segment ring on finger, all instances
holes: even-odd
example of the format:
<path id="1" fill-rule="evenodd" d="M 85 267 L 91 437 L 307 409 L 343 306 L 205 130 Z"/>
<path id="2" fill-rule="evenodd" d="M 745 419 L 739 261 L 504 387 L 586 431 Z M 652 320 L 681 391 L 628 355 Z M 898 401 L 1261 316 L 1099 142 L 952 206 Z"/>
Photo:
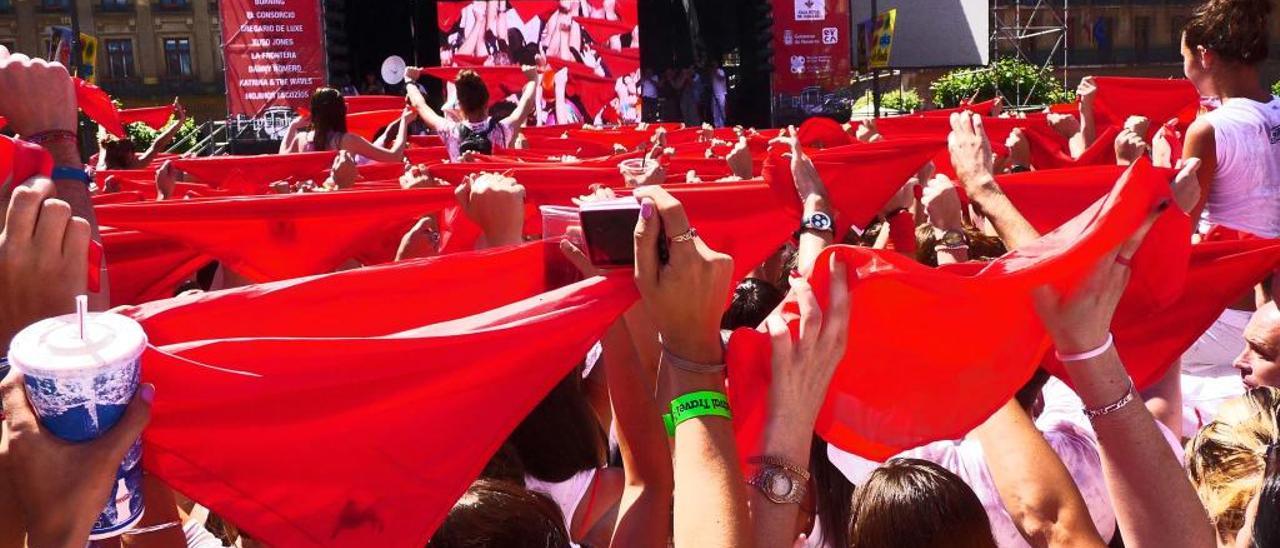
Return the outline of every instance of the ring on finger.
<path id="1" fill-rule="evenodd" d="M 691 227 L 686 231 L 676 236 L 669 238 L 670 243 L 680 243 L 695 240 L 698 236 L 696 229 Z"/>

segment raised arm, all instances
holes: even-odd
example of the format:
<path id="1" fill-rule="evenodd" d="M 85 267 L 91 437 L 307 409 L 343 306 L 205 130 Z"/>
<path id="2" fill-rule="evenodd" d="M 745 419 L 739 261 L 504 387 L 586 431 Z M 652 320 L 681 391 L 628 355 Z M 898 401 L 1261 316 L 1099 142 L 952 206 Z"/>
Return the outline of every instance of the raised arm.
<path id="1" fill-rule="evenodd" d="M 1094 107 L 1097 90 L 1097 86 L 1092 76 L 1087 76 L 1082 79 L 1077 88 L 1077 95 L 1079 100 L 1080 122 L 1080 130 L 1076 137 L 1071 138 L 1071 149 L 1073 153 L 1073 157 L 1078 155 L 1075 150 L 1082 152 L 1093 144 L 1096 139 L 1097 129 L 1094 112 Z"/>
<path id="2" fill-rule="evenodd" d="M 1203 117 L 1193 122 L 1188 129 L 1185 142 L 1183 147 L 1182 158 L 1197 158 L 1201 161 L 1196 174 L 1201 188 L 1200 198 L 1189 214 L 1194 223 L 1198 223 L 1201 218 L 1212 188 L 1217 166 L 1216 138 L 1213 126 Z"/>
<path id="3" fill-rule="evenodd" d="M 538 77 L 539 73 L 537 67 L 525 65 L 521 68 L 528 81 L 523 88 L 515 110 L 506 118 L 500 122 L 510 128 L 520 128 L 534 111 Z"/>
<path id="4" fill-rule="evenodd" d="M 1158 209 L 1131 240 L 1100 260 L 1095 270 L 1079 289 L 1065 296 L 1047 287 L 1039 289 L 1036 296 L 1037 310 L 1080 397 L 1099 441 L 1104 477 L 1126 546 L 1185 546 L 1210 548 L 1216 545 L 1214 530 L 1180 463 L 1157 427 L 1153 416 L 1142 403 L 1117 353 L 1109 330 L 1114 312 L 1130 276 L 1128 262 L 1156 217 Z"/>
<path id="5" fill-rule="evenodd" d="M 765 547 L 791 547 L 801 532 L 797 530 L 800 504 L 804 499 L 814 426 L 835 369 L 846 350 L 850 306 L 847 282 L 847 268 L 832 255 L 828 307 L 826 311 L 820 310 L 815 293 L 804 278 L 792 281 L 792 291 L 799 307 L 799 340 L 793 342 L 791 332 L 780 310 L 767 317 L 763 327 L 769 333 L 772 344 L 772 375 L 762 447 L 750 460 L 757 468 L 751 472 L 749 502 L 756 546 Z M 798 488 L 789 496 L 780 496 L 774 489 L 779 475 L 788 479 Z"/>
<path id="6" fill-rule="evenodd" d="M 165 149 L 171 145 L 175 137 L 185 124 L 186 118 L 185 108 L 179 102 L 175 97 L 173 104 L 177 117 L 175 121 L 171 124 L 153 141 L 151 146 L 139 157 L 139 162 L 143 165 L 150 163 L 160 151 Z"/>
<path id="7" fill-rule="evenodd" d="M 663 340 L 663 370 L 659 402 L 667 402 L 686 395 L 692 400 L 688 406 L 672 405 L 673 415 L 679 408 L 686 419 L 675 424 L 674 465 L 673 540 L 676 547 L 733 547 L 752 546 L 751 528 L 747 511 L 745 486 L 739 465 L 730 419 L 724 416 L 726 398 L 723 350 L 718 329 L 725 298 L 729 293 L 732 259 L 707 247 L 692 228 L 681 204 L 661 187 L 650 186 L 637 189 L 634 194 L 642 200 L 641 214 L 635 230 L 635 281 L 645 305 L 652 314 Z M 669 259 L 664 265 L 659 259 L 659 240 L 665 233 L 669 247 Z M 717 410 L 712 414 L 701 414 L 697 411 Z"/>
<path id="8" fill-rule="evenodd" d="M 420 119 L 432 130 L 438 133 L 446 130 L 450 122 L 434 110 L 428 103 L 416 85 L 416 81 L 420 77 L 421 69 L 416 67 L 409 67 L 406 71 L 406 94 L 410 107 L 414 109 Z"/>
<path id="9" fill-rule="evenodd" d="M 404 150 L 406 146 L 408 125 L 415 115 L 414 110 L 406 108 L 397 124 L 397 138 L 390 148 L 381 147 L 371 143 L 363 137 L 352 133 L 347 133 L 342 139 L 342 149 L 359 155 L 377 162 L 402 162 L 404 158 Z"/>
<path id="10" fill-rule="evenodd" d="M 1018 530 L 1029 543 L 1035 546 L 1104 546 L 1081 495 L 1068 471 L 1017 400 L 1010 400 L 971 434 L 979 441 L 991 476 L 1004 506 Z"/>
<path id="11" fill-rule="evenodd" d="M 310 123 L 309 117 L 300 115 L 293 120 L 288 127 L 281 141 L 279 152 L 281 154 L 285 154 L 301 152 L 301 147 L 297 146 L 297 137 L 299 132 Z"/>
<path id="12" fill-rule="evenodd" d="M 791 169 L 794 183 L 803 207 L 801 222 L 802 229 L 798 238 L 796 267 L 802 276 L 808 276 L 818 255 L 833 242 L 835 233 L 833 223 L 834 213 L 830 207 L 826 189 L 812 161 L 807 156 L 800 145 L 794 128 L 787 128 L 785 137 L 779 140 L 791 148 Z M 824 229 L 822 223 L 827 225 Z"/>
<path id="13" fill-rule="evenodd" d="M 1039 238 L 1039 234 L 1012 204 L 995 181 L 991 147 L 980 117 L 967 112 L 951 114 L 952 131 L 949 136 L 948 143 L 952 163 L 965 190 L 975 208 L 995 226 L 997 233 L 1009 249 L 1015 249 Z"/>

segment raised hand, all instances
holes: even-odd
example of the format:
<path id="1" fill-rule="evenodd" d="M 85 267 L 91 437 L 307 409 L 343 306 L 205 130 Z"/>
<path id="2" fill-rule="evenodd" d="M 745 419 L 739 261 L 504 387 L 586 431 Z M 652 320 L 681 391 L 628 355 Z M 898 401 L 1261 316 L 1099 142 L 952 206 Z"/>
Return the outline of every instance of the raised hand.
<path id="1" fill-rule="evenodd" d="M 967 112 L 951 113 L 951 124 L 952 130 L 948 137 L 948 146 L 953 166 L 957 175 L 966 188 L 984 183 L 993 179 L 994 161 L 991 146 L 980 116 Z"/>
<path id="2" fill-rule="evenodd" d="M 729 153 L 724 159 L 734 176 L 744 179 L 752 178 L 753 170 L 752 158 L 749 150 L 747 141 L 744 137 L 740 137 L 737 142 Z"/>
<path id="3" fill-rule="evenodd" d="M 826 310 L 821 309 L 812 288 L 806 279 L 796 279 L 791 282 L 791 291 L 799 306 L 800 316 L 798 338 L 794 342 L 790 330 L 780 311 L 776 311 L 766 319 L 760 329 L 769 333 L 772 343 L 772 381 L 770 385 L 769 409 L 770 421 L 779 423 L 778 427 L 796 431 L 797 443 L 806 446 L 836 366 L 846 353 L 850 308 L 846 266 L 833 253 L 830 257 L 830 276 L 829 297 Z"/>
<path id="4" fill-rule="evenodd" d="M 1012 166 L 1029 166 L 1031 162 L 1031 154 L 1029 141 L 1021 128 L 1016 128 L 1011 131 L 1009 136 L 1006 140 L 1005 145 L 1009 149 L 1008 164 Z"/>
<path id="5" fill-rule="evenodd" d="M 76 296 L 87 292 L 88 249 L 91 229 L 87 220 L 72 216 L 71 208 L 66 202 L 52 198 L 55 194 L 53 182 L 46 178 L 35 178 L 13 191 L 6 214 L 0 221 L 3 230 L 0 234 L 0 347 L 7 348 L 9 342 L 19 330 L 41 319 L 74 312 Z"/>
<path id="6" fill-rule="evenodd" d="M 524 222 L 524 203 L 525 189 L 514 178 L 492 173 L 482 173 L 471 177 L 455 189 L 455 194 L 465 214 L 480 226 L 485 236 L 485 242 L 491 247 L 515 244 L 522 242 L 521 232 Z"/>
<path id="7" fill-rule="evenodd" d="M 21 53 L 6 54 L 0 54 L 0 97 L 9 98 L 0 102 L 0 114 L 8 119 L 10 129 L 21 136 L 28 136 L 47 131 L 76 131 L 76 99 L 71 78 L 66 68 L 58 62 L 51 63 L 41 59 L 32 59 Z"/>
<path id="8" fill-rule="evenodd" d="M 719 339 L 719 323 L 728 294 L 733 264 L 732 258 L 709 248 L 701 239 L 691 225 L 681 203 L 660 187 L 649 186 L 636 189 L 635 194 L 641 201 L 641 214 L 635 230 L 635 281 L 644 302 L 655 322 L 668 350 L 682 358 L 699 363 L 712 364 L 721 362 L 722 350 Z M 660 259 L 660 246 L 667 246 L 668 259 L 664 264 Z"/>
<path id="9" fill-rule="evenodd" d="M 1136 161 L 1146 153 L 1148 145 L 1140 135 L 1131 129 L 1126 128 L 1119 133 L 1114 142 L 1114 146 L 1117 164 L 1122 166 L 1129 165 Z"/>
<path id="10" fill-rule="evenodd" d="M 1073 137 L 1080 132 L 1081 128 L 1080 120 L 1075 115 L 1063 113 L 1049 113 L 1046 117 L 1049 126 L 1057 133 L 1064 138 L 1069 139 Z"/>
<path id="11" fill-rule="evenodd" d="M 1150 120 L 1146 117 L 1142 116 L 1132 115 L 1127 118 L 1124 124 L 1124 128 L 1129 130 L 1144 138 L 1148 132 L 1150 124 Z"/>
<path id="12" fill-rule="evenodd" d="M 1083 77 L 1077 88 L 1076 92 L 1082 110 L 1087 108 L 1092 110 L 1097 92 L 1097 84 L 1092 76 Z"/>

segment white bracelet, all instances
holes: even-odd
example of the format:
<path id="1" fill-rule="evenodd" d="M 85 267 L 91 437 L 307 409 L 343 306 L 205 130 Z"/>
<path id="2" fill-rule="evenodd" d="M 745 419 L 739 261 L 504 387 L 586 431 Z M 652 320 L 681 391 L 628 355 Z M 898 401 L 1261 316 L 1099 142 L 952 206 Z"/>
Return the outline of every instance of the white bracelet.
<path id="1" fill-rule="evenodd" d="M 1102 345 L 1095 349 L 1081 353 L 1073 354 L 1063 354 L 1055 350 L 1055 356 L 1060 362 L 1083 361 L 1098 357 L 1110 349 L 1114 343 L 1114 336 L 1109 332 L 1106 340 Z"/>
<path id="2" fill-rule="evenodd" d="M 131 536 L 147 534 L 178 527 L 179 527 L 183 524 L 178 521 L 172 521 L 152 526 L 134 528 L 123 533 Z"/>

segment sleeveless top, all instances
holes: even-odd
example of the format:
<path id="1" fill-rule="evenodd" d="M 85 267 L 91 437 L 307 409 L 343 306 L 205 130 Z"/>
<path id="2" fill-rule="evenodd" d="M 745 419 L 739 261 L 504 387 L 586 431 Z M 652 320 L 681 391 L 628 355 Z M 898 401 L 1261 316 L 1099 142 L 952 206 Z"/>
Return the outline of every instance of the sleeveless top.
<path id="1" fill-rule="evenodd" d="M 1211 225 L 1219 225 L 1253 234 L 1265 238 L 1280 238 L 1280 98 L 1272 97 L 1271 101 L 1262 103 L 1245 98 L 1233 98 L 1225 101 L 1218 109 L 1203 115 L 1215 130 L 1217 166 L 1204 211 L 1203 221 Z"/>

